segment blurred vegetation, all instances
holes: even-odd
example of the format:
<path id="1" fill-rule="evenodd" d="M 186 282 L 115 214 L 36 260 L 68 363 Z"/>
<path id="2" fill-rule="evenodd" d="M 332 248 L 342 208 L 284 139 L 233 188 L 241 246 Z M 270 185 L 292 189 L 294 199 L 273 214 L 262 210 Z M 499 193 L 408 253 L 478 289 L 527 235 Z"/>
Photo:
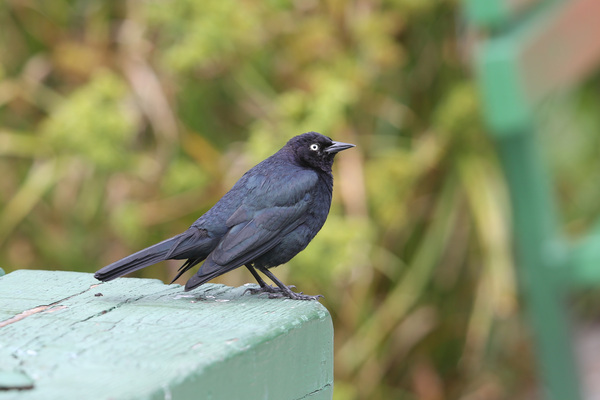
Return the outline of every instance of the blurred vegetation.
<path id="1" fill-rule="evenodd" d="M 334 202 L 327 224 L 308 249 L 275 273 L 307 293 L 322 293 L 334 319 L 336 355 L 335 399 L 528 399 L 535 382 L 527 333 L 518 309 L 511 257 L 506 195 L 493 150 L 482 129 L 477 94 L 468 70 L 458 2 L 437 0 L 323 1 L 126 0 L 117 2 L 9 0 L 0 3 L 0 170 L 0 265 L 8 272 L 21 268 L 61 269 L 91 272 L 127 254 L 183 231 L 229 189 L 244 171 L 283 145 L 292 136 L 312 129 L 359 146 L 336 159 Z M 598 214 L 599 185 L 587 180 L 586 160 L 598 165 L 598 141 L 580 134 L 575 142 L 556 134 L 557 164 L 563 163 L 560 188 L 574 232 L 581 228 L 583 215 Z M 582 131 L 600 127 L 597 90 L 581 93 Z M 137 274 L 169 281 L 180 263 L 167 261 Z M 253 280 L 246 271 L 239 270 L 218 280 L 235 286 Z M 580 197 L 568 198 L 577 182 L 585 186 Z M 587 152 L 581 163 L 571 163 L 581 151 Z M 567 114 L 551 112 L 554 121 Z"/>

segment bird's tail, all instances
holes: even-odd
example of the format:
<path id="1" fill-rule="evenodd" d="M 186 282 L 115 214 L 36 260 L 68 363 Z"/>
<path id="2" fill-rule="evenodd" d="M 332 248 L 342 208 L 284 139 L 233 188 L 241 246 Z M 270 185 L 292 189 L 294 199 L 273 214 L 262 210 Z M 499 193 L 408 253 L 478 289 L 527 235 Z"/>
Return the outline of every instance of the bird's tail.
<path id="1" fill-rule="evenodd" d="M 108 281 L 146 267 L 169 258 L 171 249 L 178 243 L 181 235 L 176 236 L 166 240 L 137 252 L 102 268 L 95 273 L 95 278 L 102 281 Z"/>

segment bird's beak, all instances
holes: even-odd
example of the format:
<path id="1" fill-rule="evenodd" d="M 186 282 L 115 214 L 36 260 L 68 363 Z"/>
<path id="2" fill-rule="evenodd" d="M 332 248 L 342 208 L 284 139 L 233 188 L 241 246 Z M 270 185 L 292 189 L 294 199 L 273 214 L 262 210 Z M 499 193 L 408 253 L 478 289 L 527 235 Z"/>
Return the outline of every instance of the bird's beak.
<path id="1" fill-rule="evenodd" d="M 330 154 L 334 154 L 339 152 L 350 148 L 355 147 L 355 145 L 354 144 L 339 142 L 333 141 L 332 145 L 331 145 L 324 149 L 325 152 Z"/>

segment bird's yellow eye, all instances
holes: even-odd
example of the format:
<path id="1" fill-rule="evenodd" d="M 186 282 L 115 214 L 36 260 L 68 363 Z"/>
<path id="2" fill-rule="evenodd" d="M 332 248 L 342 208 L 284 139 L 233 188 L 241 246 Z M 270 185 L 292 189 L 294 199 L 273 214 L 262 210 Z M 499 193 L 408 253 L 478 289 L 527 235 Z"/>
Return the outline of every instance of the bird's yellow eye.
<path id="1" fill-rule="evenodd" d="M 315 143 L 310 145 L 310 150 L 314 151 L 318 151 L 319 149 L 319 145 Z"/>

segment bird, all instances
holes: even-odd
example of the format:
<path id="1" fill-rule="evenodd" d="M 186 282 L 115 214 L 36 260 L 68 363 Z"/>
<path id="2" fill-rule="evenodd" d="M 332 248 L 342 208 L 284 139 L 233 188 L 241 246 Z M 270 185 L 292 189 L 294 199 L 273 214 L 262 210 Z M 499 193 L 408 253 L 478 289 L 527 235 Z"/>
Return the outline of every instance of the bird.
<path id="1" fill-rule="evenodd" d="M 185 260 L 171 284 L 184 273 L 204 260 L 197 272 L 186 282 L 184 290 L 189 291 L 219 276 L 242 266 L 246 267 L 257 281 L 260 288 L 246 289 L 253 294 L 267 293 L 269 298 L 287 298 L 297 300 L 318 300 L 322 295 L 313 296 L 290 290 L 296 286 L 286 286 L 269 270 L 289 261 L 309 244 L 325 223 L 331 206 L 333 187 L 332 167 L 336 154 L 356 145 L 337 141 L 319 133 L 310 131 L 291 138 L 281 149 L 246 172 L 220 200 L 182 233 L 123 258 L 98 270 L 94 276 L 101 281 L 109 281 L 164 260 Z M 258 272 L 269 278 L 276 286 L 267 285 Z"/>

